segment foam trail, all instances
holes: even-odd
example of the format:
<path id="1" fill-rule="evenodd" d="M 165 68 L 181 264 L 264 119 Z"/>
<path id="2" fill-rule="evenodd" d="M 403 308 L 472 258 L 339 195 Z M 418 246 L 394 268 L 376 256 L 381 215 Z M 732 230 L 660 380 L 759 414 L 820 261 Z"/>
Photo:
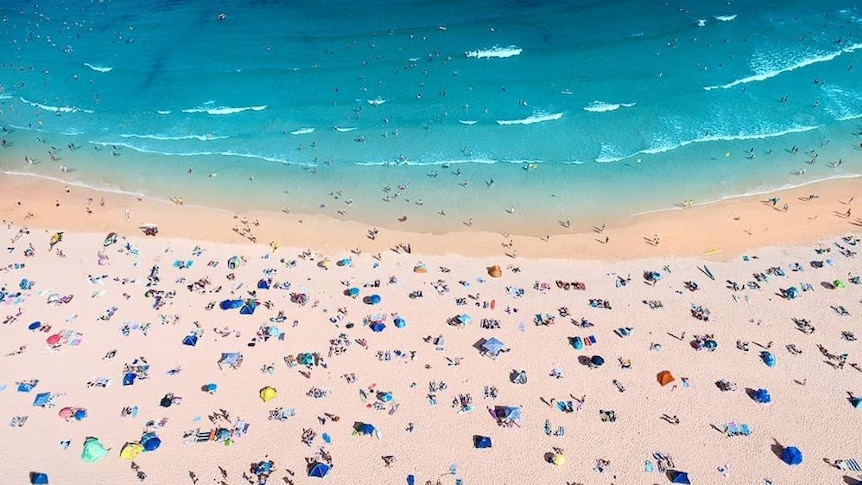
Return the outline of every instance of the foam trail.
<path id="1" fill-rule="evenodd" d="M 553 114 L 537 114 L 523 119 L 511 120 L 497 120 L 496 123 L 503 126 L 512 125 L 527 125 L 549 121 L 560 120 L 564 113 L 555 113 Z"/>
<path id="2" fill-rule="evenodd" d="M 124 134 L 118 135 L 123 138 L 132 138 L 149 139 L 161 141 L 195 140 L 202 141 L 210 141 L 230 138 L 227 136 L 215 136 L 211 134 L 203 135 L 186 135 L 178 136 L 156 135 Z"/>
<path id="3" fill-rule="evenodd" d="M 735 14 L 731 15 L 724 15 L 714 16 L 715 19 L 724 22 L 729 22 L 735 19 L 738 16 Z"/>
<path id="4" fill-rule="evenodd" d="M 779 69 L 757 74 L 736 80 L 730 83 L 722 85 L 709 86 L 702 88 L 708 91 L 716 89 L 727 89 L 742 84 L 763 81 L 777 76 L 781 74 L 809 66 L 817 63 L 828 62 L 844 54 L 854 52 L 862 47 L 862 43 L 856 43 L 838 51 L 820 56 L 805 59 L 789 66 Z"/>
<path id="5" fill-rule="evenodd" d="M 636 103 L 608 103 L 599 101 L 595 101 L 582 108 L 586 111 L 591 112 L 605 112 L 614 111 L 622 107 L 626 107 L 626 108 L 635 106 Z"/>
<path id="6" fill-rule="evenodd" d="M 91 144 L 102 146 L 114 146 L 126 148 L 141 153 L 166 156 L 193 157 L 194 156 L 218 156 L 247 158 L 279 163 L 287 165 L 302 165 L 315 166 L 312 164 L 305 164 L 298 162 L 292 162 L 288 160 L 279 158 L 249 153 L 243 153 L 230 151 L 214 152 L 203 151 L 197 152 L 169 152 L 154 150 L 120 142 L 120 143 L 99 141 L 90 141 Z"/>
<path id="7" fill-rule="evenodd" d="M 160 115 L 167 115 L 171 113 L 171 111 L 169 110 L 159 110 L 156 112 Z"/>
<path id="8" fill-rule="evenodd" d="M 95 71 L 105 73 L 112 71 L 115 68 L 111 67 L 103 66 L 99 65 L 95 65 L 88 63 L 84 63 L 85 66 Z"/>
<path id="9" fill-rule="evenodd" d="M 266 109 L 268 105 L 259 105 L 261 106 L 238 107 L 226 107 L 226 106 L 211 108 L 207 108 L 201 107 L 181 110 L 185 113 L 206 113 L 212 115 L 229 115 L 251 110 L 252 111 L 262 111 Z"/>
<path id="10" fill-rule="evenodd" d="M 497 58 L 506 58 L 520 55 L 523 50 L 515 46 L 503 47 L 495 46 L 489 49 L 483 49 L 464 52 L 467 57 L 480 59 Z"/>
<path id="11" fill-rule="evenodd" d="M 373 106 L 378 106 L 383 104 L 387 102 L 387 100 L 379 97 L 378 98 L 367 100 L 368 104 L 372 105 Z"/>
<path id="12" fill-rule="evenodd" d="M 90 113 L 94 112 L 91 110 L 83 109 L 76 107 L 61 106 L 61 107 L 46 105 L 30 101 L 22 97 L 18 97 L 21 101 L 27 104 L 40 109 L 54 113 L 60 112 L 67 113 L 75 113 L 79 112 Z"/>
<path id="13" fill-rule="evenodd" d="M 459 123 L 466 125 L 474 125 L 478 122 L 475 120 L 459 120 Z"/>
<path id="14" fill-rule="evenodd" d="M 314 132 L 316 128 L 301 128 L 290 132 L 290 134 L 295 135 L 299 135 L 310 134 Z"/>
<path id="15" fill-rule="evenodd" d="M 358 128 L 354 127 L 343 128 L 335 126 L 334 129 L 338 132 L 349 132 L 357 130 L 357 129 Z"/>

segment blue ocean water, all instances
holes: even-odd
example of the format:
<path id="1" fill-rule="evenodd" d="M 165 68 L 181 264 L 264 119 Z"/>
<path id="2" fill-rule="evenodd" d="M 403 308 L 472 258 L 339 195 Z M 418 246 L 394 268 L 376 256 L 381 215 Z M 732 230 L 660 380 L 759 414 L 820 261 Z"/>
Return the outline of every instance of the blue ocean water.
<path id="1" fill-rule="evenodd" d="M 478 228 L 534 234 L 560 230 L 559 220 L 570 220 L 578 228 L 646 211 L 667 209 L 683 199 L 705 202 L 825 179 L 861 175 L 859 135 L 862 130 L 862 9 L 850 1 L 721 2 L 605 1 L 451 1 L 383 0 L 372 4 L 348 1 L 236 1 L 220 9 L 205 1 L 11 1 L 0 3 L 0 35 L 5 49 L 0 64 L 0 120 L 8 146 L 0 151 L 0 170 L 59 178 L 74 183 L 236 209 L 283 209 L 389 225 L 407 214 L 413 230 L 447 232 L 471 217 Z"/>

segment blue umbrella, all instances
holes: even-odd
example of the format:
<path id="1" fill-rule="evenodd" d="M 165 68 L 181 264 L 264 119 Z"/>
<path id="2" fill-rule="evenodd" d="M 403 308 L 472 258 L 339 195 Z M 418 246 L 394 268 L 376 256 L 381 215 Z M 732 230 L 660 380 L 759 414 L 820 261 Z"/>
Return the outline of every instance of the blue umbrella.
<path id="1" fill-rule="evenodd" d="M 381 322 L 373 322 L 370 326 L 371 330 L 376 333 L 382 332 L 385 328 L 385 324 Z"/>
<path id="2" fill-rule="evenodd" d="M 42 325 L 40 321 L 35 321 L 29 325 L 28 328 L 30 330 L 36 330 L 40 329 Z"/>
<path id="3" fill-rule="evenodd" d="M 392 401 L 393 397 L 392 393 L 390 392 L 378 392 L 377 397 L 380 401 L 384 402 L 388 402 Z"/>
<path id="4" fill-rule="evenodd" d="M 855 397 L 851 399 L 851 403 L 855 409 L 862 409 L 862 397 Z"/>
<path id="5" fill-rule="evenodd" d="M 17 390 L 19 392 L 27 393 L 31 392 L 35 385 L 29 382 L 23 382 L 18 385 Z"/>
<path id="6" fill-rule="evenodd" d="M 482 349 L 492 355 L 496 356 L 505 348 L 505 344 L 494 337 L 491 337 L 482 344 Z"/>
<path id="7" fill-rule="evenodd" d="M 767 390 L 761 388 L 754 392 L 753 399 L 757 402 L 762 404 L 766 404 L 771 402 L 771 397 Z"/>
<path id="8" fill-rule="evenodd" d="M 311 464 L 308 471 L 308 477 L 322 478 L 326 476 L 330 470 L 331 466 L 327 464 L 319 462 Z"/>
<path id="9" fill-rule="evenodd" d="M 189 334 L 182 340 L 182 344 L 188 346 L 192 346 L 192 347 L 196 346 L 198 339 L 198 337 L 194 334 Z"/>
<path id="10" fill-rule="evenodd" d="M 381 302 L 381 298 L 379 295 L 375 294 L 364 298 L 364 303 L 371 305 L 376 305 L 380 303 Z"/>
<path id="11" fill-rule="evenodd" d="M 258 289 L 269 289 L 270 285 L 269 281 L 265 279 L 262 279 L 258 281 L 257 286 Z"/>
<path id="12" fill-rule="evenodd" d="M 769 367 L 774 367 L 776 363 L 775 356 L 771 353 L 766 351 L 762 351 L 764 352 L 761 352 L 761 357 L 764 363 Z"/>
<path id="13" fill-rule="evenodd" d="M 213 393 L 217 391 L 218 387 L 216 383 L 210 383 L 203 386 L 202 389 L 205 392 Z"/>
<path id="14" fill-rule="evenodd" d="M 134 372 L 130 372 L 126 374 L 125 374 L 122 382 L 123 386 L 126 386 L 133 385 L 137 376 Z"/>
<path id="15" fill-rule="evenodd" d="M 793 446 L 785 447 L 782 451 L 781 458 L 786 464 L 794 466 L 802 463 L 803 457 L 801 451 L 797 448 Z"/>
<path id="16" fill-rule="evenodd" d="M 159 448 L 161 444 L 161 440 L 153 433 L 146 433 L 141 440 L 141 444 L 146 452 L 154 451 Z"/>
<path id="17" fill-rule="evenodd" d="M 48 405 L 50 401 L 51 397 L 51 393 L 47 392 L 43 392 L 36 395 L 33 404 L 34 407 L 44 407 Z"/>
<path id="18" fill-rule="evenodd" d="M 396 317 L 393 321 L 395 327 L 399 328 L 403 328 L 406 324 L 405 320 L 401 317 Z"/>
<path id="19" fill-rule="evenodd" d="M 359 296 L 360 292 L 359 288 L 355 287 L 350 287 L 352 288 L 347 289 L 345 293 L 348 296 L 354 297 Z"/>
<path id="20" fill-rule="evenodd" d="M 598 367 L 602 366 L 605 362 L 603 358 L 599 355 L 595 355 L 591 357 L 590 362 L 593 366 Z"/>
<path id="21" fill-rule="evenodd" d="M 46 485 L 49 483 L 47 474 L 40 472 L 30 472 L 30 483 L 33 485 Z"/>
<path id="22" fill-rule="evenodd" d="M 87 416 L 87 411 L 84 409 L 79 408 L 74 414 L 74 419 L 78 421 L 80 421 L 86 418 Z"/>

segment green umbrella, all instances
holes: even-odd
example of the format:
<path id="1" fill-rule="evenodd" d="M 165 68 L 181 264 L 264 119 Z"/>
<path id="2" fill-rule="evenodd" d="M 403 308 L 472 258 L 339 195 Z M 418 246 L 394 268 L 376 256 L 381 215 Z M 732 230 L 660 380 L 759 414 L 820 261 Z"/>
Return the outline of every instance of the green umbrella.
<path id="1" fill-rule="evenodd" d="M 104 447 L 98 439 L 94 437 L 87 437 L 84 443 L 83 452 L 82 450 L 81 458 L 84 462 L 91 463 L 97 462 L 108 454 L 108 450 Z"/>

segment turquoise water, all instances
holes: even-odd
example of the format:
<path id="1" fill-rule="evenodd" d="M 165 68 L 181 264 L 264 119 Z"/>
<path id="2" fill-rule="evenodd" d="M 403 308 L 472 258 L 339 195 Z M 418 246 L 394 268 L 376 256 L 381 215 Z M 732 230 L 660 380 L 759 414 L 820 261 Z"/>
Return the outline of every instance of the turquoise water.
<path id="1" fill-rule="evenodd" d="M 409 216 L 407 229 L 438 232 L 463 228 L 460 222 L 472 218 L 476 228 L 525 233 L 561 231 L 558 221 L 570 219 L 575 229 L 669 206 L 686 199 L 705 202 L 825 179 L 862 174 L 859 147 L 862 124 L 862 11 L 852 2 L 699 2 L 688 10 L 676 3 L 632 1 L 383 1 L 372 4 L 331 0 L 310 2 L 236 1 L 220 10 L 206 2 L 96 1 L 4 2 L 0 7 L 3 55 L 0 61 L 0 123 L 7 129 L 0 170 L 38 174 L 81 184 L 160 197 L 180 195 L 188 202 L 240 210 L 282 208 L 392 226 L 398 216 Z"/>

